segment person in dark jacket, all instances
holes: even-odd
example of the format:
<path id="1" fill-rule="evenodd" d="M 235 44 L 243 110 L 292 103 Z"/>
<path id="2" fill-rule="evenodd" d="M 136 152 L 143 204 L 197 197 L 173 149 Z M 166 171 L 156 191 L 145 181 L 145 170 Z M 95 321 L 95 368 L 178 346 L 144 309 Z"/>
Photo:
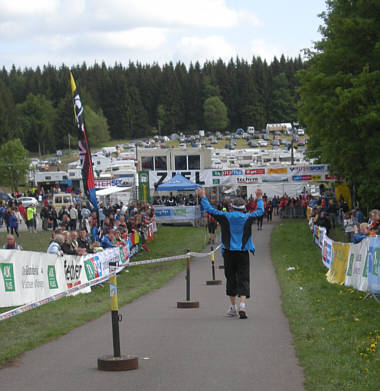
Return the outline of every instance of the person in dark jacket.
<path id="1" fill-rule="evenodd" d="M 327 236 L 329 236 L 329 233 L 331 228 L 331 224 L 329 219 L 327 216 L 325 211 L 322 211 L 316 223 L 317 225 L 325 228 Z"/>
<path id="2" fill-rule="evenodd" d="M 96 251 L 96 249 L 91 248 L 91 243 L 86 230 L 85 229 L 81 229 L 79 233 L 79 237 L 77 241 L 78 243 L 78 247 L 81 248 L 85 249 L 87 253 L 95 253 Z"/>
<path id="3" fill-rule="evenodd" d="M 77 247 L 78 248 L 74 248 L 71 246 L 70 237 L 70 232 L 66 231 L 64 231 L 63 233 L 64 239 L 64 241 L 61 245 L 61 250 L 62 250 L 64 254 L 73 255 L 85 255 L 86 253 L 85 249 Z"/>
<path id="4" fill-rule="evenodd" d="M 257 199 L 257 209 L 251 213 L 245 213 L 245 201 L 240 198 L 233 200 L 231 212 L 215 210 L 206 198 L 204 189 L 199 188 L 195 191 L 201 199 L 201 203 L 204 210 L 212 216 L 220 224 L 222 244 L 221 245 L 223 254 L 226 280 L 226 294 L 230 297 L 231 306 L 226 315 L 231 317 L 239 315 L 241 319 L 247 318 L 246 303 L 246 299 L 250 297 L 250 281 L 249 250 L 254 254 L 255 248 L 251 236 L 251 227 L 256 218 L 264 215 L 264 206 L 262 198 L 262 192 L 259 188 L 256 193 Z M 236 301 L 237 295 L 241 298 L 238 312 Z"/>

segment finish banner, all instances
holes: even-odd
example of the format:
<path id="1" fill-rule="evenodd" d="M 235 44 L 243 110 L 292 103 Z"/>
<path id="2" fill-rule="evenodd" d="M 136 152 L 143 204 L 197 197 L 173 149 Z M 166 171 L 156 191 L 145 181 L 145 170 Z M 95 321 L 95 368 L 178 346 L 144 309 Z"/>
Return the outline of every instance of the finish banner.
<path id="1" fill-rule="evenodd" d="M 344 243 L 332 242 L 333 252 L 333 260 L 330 268 L 326 275 L 328 282 L 332 283 L 336 283 L 342 285 L 345 281 L 347 265 L 348 261 L 348 257 L 350 249 L 350 244 Z"/>
<path id="2" fill-rule="evenodd" d="M 368 291 L 368 279 L 367 275 L 368 265 L 368 261 L 369 239 L 363 239 L 360 243 L 356 244 L 350 244 L 350 250 L 348 260 L 348 264 L 346 273 L 345 284 L 346 286 L 350 286 L 358 290 L 363 291 Z"/>

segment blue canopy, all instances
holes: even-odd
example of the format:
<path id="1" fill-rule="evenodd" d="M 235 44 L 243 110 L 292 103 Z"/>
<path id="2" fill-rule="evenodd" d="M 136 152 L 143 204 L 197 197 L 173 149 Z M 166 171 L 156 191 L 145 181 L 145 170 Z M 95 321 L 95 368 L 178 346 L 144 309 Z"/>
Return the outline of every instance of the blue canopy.
<path id="1" fill-rule="evenodd" d="M 179 174 L 176 174 L 175 176 L 166 182 L 159 185 L 158 184 L 157 190 L 160 191 L 191 191 L 197 189 L 199 186 Z"/>

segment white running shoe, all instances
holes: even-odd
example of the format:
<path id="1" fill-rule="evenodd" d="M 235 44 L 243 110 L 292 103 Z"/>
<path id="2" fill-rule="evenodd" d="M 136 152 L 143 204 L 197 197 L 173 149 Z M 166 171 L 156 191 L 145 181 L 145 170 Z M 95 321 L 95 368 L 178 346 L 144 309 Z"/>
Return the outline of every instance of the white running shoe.
<path id="1" fill-rule="evenodd" d="M 230 307 L 226 314 L 224 315 L 227 317 L 237 317 L 238 315 L 238 313 L 236 307 Z"/>

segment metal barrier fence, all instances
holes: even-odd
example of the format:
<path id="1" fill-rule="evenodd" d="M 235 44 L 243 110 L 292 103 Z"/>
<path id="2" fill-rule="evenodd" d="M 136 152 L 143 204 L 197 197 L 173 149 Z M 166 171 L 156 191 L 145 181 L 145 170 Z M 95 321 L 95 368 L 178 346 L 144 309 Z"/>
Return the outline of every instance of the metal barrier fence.
<path id="1" fill-rule="evenodd" d="M 298 205 L 294 206 L 286 205 L 288 206 L 283 207 L 279 209 L 279 216 L 282 218 L 305 218 L 306 216 L 306 207 Z"/>

